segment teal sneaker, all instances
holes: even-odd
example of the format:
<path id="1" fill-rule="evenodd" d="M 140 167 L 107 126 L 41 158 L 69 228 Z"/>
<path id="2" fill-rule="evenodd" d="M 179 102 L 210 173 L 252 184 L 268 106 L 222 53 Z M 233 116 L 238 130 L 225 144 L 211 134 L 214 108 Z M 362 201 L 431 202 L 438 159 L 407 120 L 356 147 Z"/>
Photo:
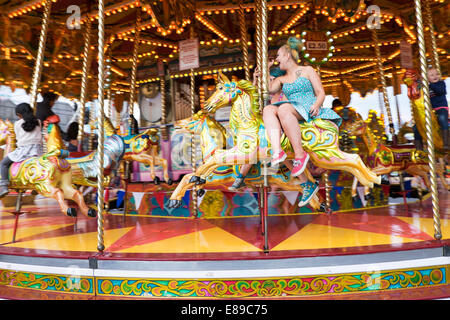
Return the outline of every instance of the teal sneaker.
<path id="1" fill-rule="evenodd" d="M 308 204 L 316 193 L 317 193 L 319 189 L 319 185 L 317 183 L 313 183 L 313 182 L 308 181 L 299 185 L 303 188 L 303 192 L 302 197 L 298 205 L 300 207 L 302 207 Z"/>
<path id="2" fill-rule="evenodd" d="M 233 191 L 237 191 L 242 188 L 246 187 L 246 185 L 244 181 L 245 177 L 244 177 L 240 176 L 242 177 L 237 177 L 232 185 L 232 186 L 229 187 L 228 190 Z"/>

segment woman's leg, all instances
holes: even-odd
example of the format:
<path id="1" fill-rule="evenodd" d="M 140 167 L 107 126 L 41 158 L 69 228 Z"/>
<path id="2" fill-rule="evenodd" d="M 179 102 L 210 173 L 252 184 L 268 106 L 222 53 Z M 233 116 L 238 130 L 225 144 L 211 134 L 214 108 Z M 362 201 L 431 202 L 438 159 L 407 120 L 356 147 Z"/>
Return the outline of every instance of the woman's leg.
<path id="1" fill-rule="evenodd" d="M 9 193 L 8 185 L 9 187 L 9 168 L 12 163 L 13 163 L 7 155 L 0 163 L 0 173 L 1 177 L 0 184 L 0 197 L 2 197 Z"/>
<path id="2" fill-rule="evenodd" d="M 295 154 L 295 158 L 303 158 L 306 152 L 303 150 L 301 136 L 301 131 L 298 123 L 302 118 L 292 105 L 287 102 L 279 107 L 278 118 L 279 118 L 284 132 L 290 141 L 291 145 Z"/>
<path id="3" fill-rule="evenodd" d="M 280 121 L 278 117 L 278 109 L 280 108 L 272 105 L 269 105 L 263 108 L 263 119 L 264 123 L 271 145 L 272 150 L 274 155 L 278 154 L 282 150 L 281 145 L 281 128 Z"/>

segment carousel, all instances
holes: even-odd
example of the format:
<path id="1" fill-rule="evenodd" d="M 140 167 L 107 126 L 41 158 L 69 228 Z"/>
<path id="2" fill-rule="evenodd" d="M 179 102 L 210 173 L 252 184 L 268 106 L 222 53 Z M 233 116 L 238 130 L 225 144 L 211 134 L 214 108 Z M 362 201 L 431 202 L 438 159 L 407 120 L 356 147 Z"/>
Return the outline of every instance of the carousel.
<path id="1" fill-rule="evenodd" d="M 432 66 L 446 81 L 450 65 L 448 18 L 450 7 L 445 0 L 345 1 L 203 0 L 199 1 L 123 0 L 0 0 L 0 86 L 13 92 L 21 89 L 34 112 L 46 91 L 54 93 L 75 105 L 70 121 L 57 114 L 48 118 L 42 131 L 43 155 L 11 164 L 9 194 L 0 199 L 0 298 L 5 299 L 325 299 L 450 299 L 450 196 L 450 163 L 447 139 L 432 108 L 427 73 Z M 298 178 L 291 176 L 293 151 L 289 141 L 283 144 L 289 159 L 277 168 L 271 168 L 271 149 L 262 118 L 262 109 L 269 104 L 269 61 L 291 36 L 302 41 L 301 62 L 317 71 L 328 99 L 323 107 L 330 108 L 332 99 L 340 99 L 340 106 L 333 107 L 343 120 L 341 125 L 320 119 L 300 123 L 303 147 L 312 160 L 304 172 L 308 180 L 319 184 L 319 191 L 306 206 L 298 206 L 303 191 Z M 17 148 L 15 128 L 16 115 L 0 112 L 0 141 L 4 157 Z M 242 165 L 252 164 L 243 188 L 231 189 Z M 70 122 L 76 122 L 77 134 L 70 142 L 77 150 L 69 152 L 65 135 Z M 413 126 L 422 138 L 420 146 L 413 137 Z M 260 78 L 252 79 L 255 68 L 262 71 Z M 0 94 L 0 108 L 6 110 L 5 100 Z M 355 106 L 355 96 L 366 103 Z"/>

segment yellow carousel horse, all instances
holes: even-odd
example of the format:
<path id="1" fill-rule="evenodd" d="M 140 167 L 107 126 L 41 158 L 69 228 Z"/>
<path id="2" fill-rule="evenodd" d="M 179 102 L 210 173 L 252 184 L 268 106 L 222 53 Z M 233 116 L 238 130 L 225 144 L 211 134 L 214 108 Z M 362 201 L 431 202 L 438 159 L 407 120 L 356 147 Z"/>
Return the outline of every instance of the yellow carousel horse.
<path id="1" fill-rule="evenodd" d="M 259 96 L 257 90 L 250 81 L 242 80 L 237 82 L 231 81 L 221 73 L 219 73 L 219 81 L 215 92 L 205 103 L 205 111 L 212 114 L 218 109 L 232 104 L 230 119 L 230 127 L 232 132 L 234 145 L 231 149 L 218 149 L 192 174 L 184 176 L 170 198 L 174 206 L 179 205 L 187 188 L 205 183 L 208 176 L 221 166 L 243 165 L 248 163 L 269 162 L 271 158 L 270 145 L 259 108 Z M 309 154 L 314 165 L 323 168 L 335 170 L 344 170 L 353 174 L 362 184 L 370 187 L 381 182 L 381 178 L 367 168 L 358 154 L 350 154 L 340 151 L 338 144 L 338 128 L 333 122 L 321 119 L 317 119 L 311 122 L 300 124 L 302 135 L 303 148 Z M 293 158 L 292 148 L 286 136 L 282 138 L 282 146 L 289 159 Z"/>
<path id="2" fill-rule="evenodd" d="M 155 173 L 155 166 L 161 166 L 163 170 L 163 177 L 167 184 L 171 185 L 174 182 L 170 179 L 168 171 L 168 164 L 167 160 L 159 156 L 160 147 L 159 142 L 158 129 L 151 128 L 140 134 L 124 136 L 123 138 L 126 144 L 126 150 L 123 159 L 130 162 L 135 161 L 142 163 L 145 165 L 150 166 L 150 172 L 152 180 L 157 184 L 159 183 L 159 179 Z"/>
<path id="3" fill-rule="evenodd" d="M 407 69 L 403 77 L 403 82 L 407 85 L 408 89 L 408 96 L 411 101 L 411 105 L 415 124 L 421 136 L 424 138 L 426 137 L 425 116 L 425 112 L 424 99 L 422 85 L 420 77 L 416 70 L 412 69 Z M 437 118 L 434 112 L 432 112 L 431 115 L 433 140 L 436 154 L 438 158 L 442 158 L 446 153 L 444 149 L 444 145 L 440 128 Z"/>
<path id="4" fill-rule="evenodd" d="M 344 128 L 352 135 L 361 137 L 368 151 L 367 160 L 368 164 L 372 171 L 379 175 L 388 174 L 395 171 L 402 171 L 414 176 L 420 176 L 423 180 L 428 189 L 431 184 L 428 175 L 428 158 L 425 152 L 409 146 L 386 146 L 382 141 L 372 130 L 364 120 L 360 116 L 355 118 L 350 122 L 348 122 Z M 444 175 L 442 167 L 438 166 L 438 173 L 445 188 L 448 189 L 448 185 L 445 181 Z M 354 183 L 352 189 L 352 196 L 356 196 L 356 183 Z M 365 192 L 366 196 L 369 192 L 366 188 Z"/>
<path id="5" fill-rule="evenodd" d="M 65 199 L 73 200 L 78 206 L 80 211 L 85 215 L 91 217 L 95 217 L 96 213 L 94 209 L 88 207 L 85 202 L 81 192 L 73 187 L 71 167 L 69 163 L 65 158 L 68 156 L 68 152 L 64 149 L 64 144 L 57 126 L 51 122 L 45 130 L 45 136 L 48 152 L 39 157 L 32 157 L 18 163 L 13 163 L 9 170 L 10 184 L 9 188 L 19 191 L 34 190 L 45 197 L 52 198 L 58 202 L 61 210 L 65 215 L 73 217 L 77 215 L 76 209 L 69 207 L 65 201 Z M 6 144 L 6 151 L 11 151 L 15 149 L 15 138 L 13 124 L 8 121 L 5 122 L 0 119 L 0 145 Z"/>
<path id="6" fill-rule="evenodd" d="M 226 129 L 216 120 L 206 112 L 201 110 L 192 116 L 176 122 L 176 126 L 179 126 L 191 133 L 200 135 L 202 156 L 204 162 L 217 151 L 227 148 L 227 140 L 228 135 Z M 291 177 L 289 169 L 285 166 L 281 166 L 276 172 L 272 172 L 268 177 L 268 181 L 270 185 L 279 189 L 287 191 L 302 191 L 299 179 Z M 239 172 L 239 166 L 220 166 L 211 174 L 207 178 L 206 184 L 210 187 L 215 187 L 231 185 Z M 263 183 L 263 178 L 261 170 L 261 166 L 252 166 L 252 168 L 246 176 L 246 185 L 255 188 L 261 187 Z M 314 196 L 310 204 L 314 209 L 323 210 L 321 206 L 323 203 L 319 196 Z M 171 200 L 168 207 L 176 207 L 180 205 L 180 202 Z M 186 184 L 183 189 L 176 190 L 184 194 L 188 189 L 190 185 Z M 199 196 L 203 195 L 205 189 L 198 189 Z M 192 177 L 193 173 L 187 176 Z"/>

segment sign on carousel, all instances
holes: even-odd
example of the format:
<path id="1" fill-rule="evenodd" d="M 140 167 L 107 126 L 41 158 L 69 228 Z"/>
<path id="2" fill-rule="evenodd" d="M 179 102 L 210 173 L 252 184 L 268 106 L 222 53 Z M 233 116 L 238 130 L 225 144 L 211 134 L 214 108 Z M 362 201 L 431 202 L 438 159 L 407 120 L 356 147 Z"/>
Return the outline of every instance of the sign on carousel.
<path id="1" fill-rule="evenodd" d="M 192 39 L 184 40 L 179 42 L 179 68 L 181 72 L 181 70 L 194 69 L 199 67 L 199 43 L 198 38 L 194 38 L 196 39 Z"/>
<path id="2" fill-rule="evenodd" d="M 332 45 L 333 40 L 330 36 L 332 32 L 314 31 L 303 31 L 301 35 L 302 37 L 303 47 L 301 51 L 302 56 L 306 60 L 311 64 L 315 65 L 319 65 L 325 63 L 332 57 L 334 48 Z"/>

